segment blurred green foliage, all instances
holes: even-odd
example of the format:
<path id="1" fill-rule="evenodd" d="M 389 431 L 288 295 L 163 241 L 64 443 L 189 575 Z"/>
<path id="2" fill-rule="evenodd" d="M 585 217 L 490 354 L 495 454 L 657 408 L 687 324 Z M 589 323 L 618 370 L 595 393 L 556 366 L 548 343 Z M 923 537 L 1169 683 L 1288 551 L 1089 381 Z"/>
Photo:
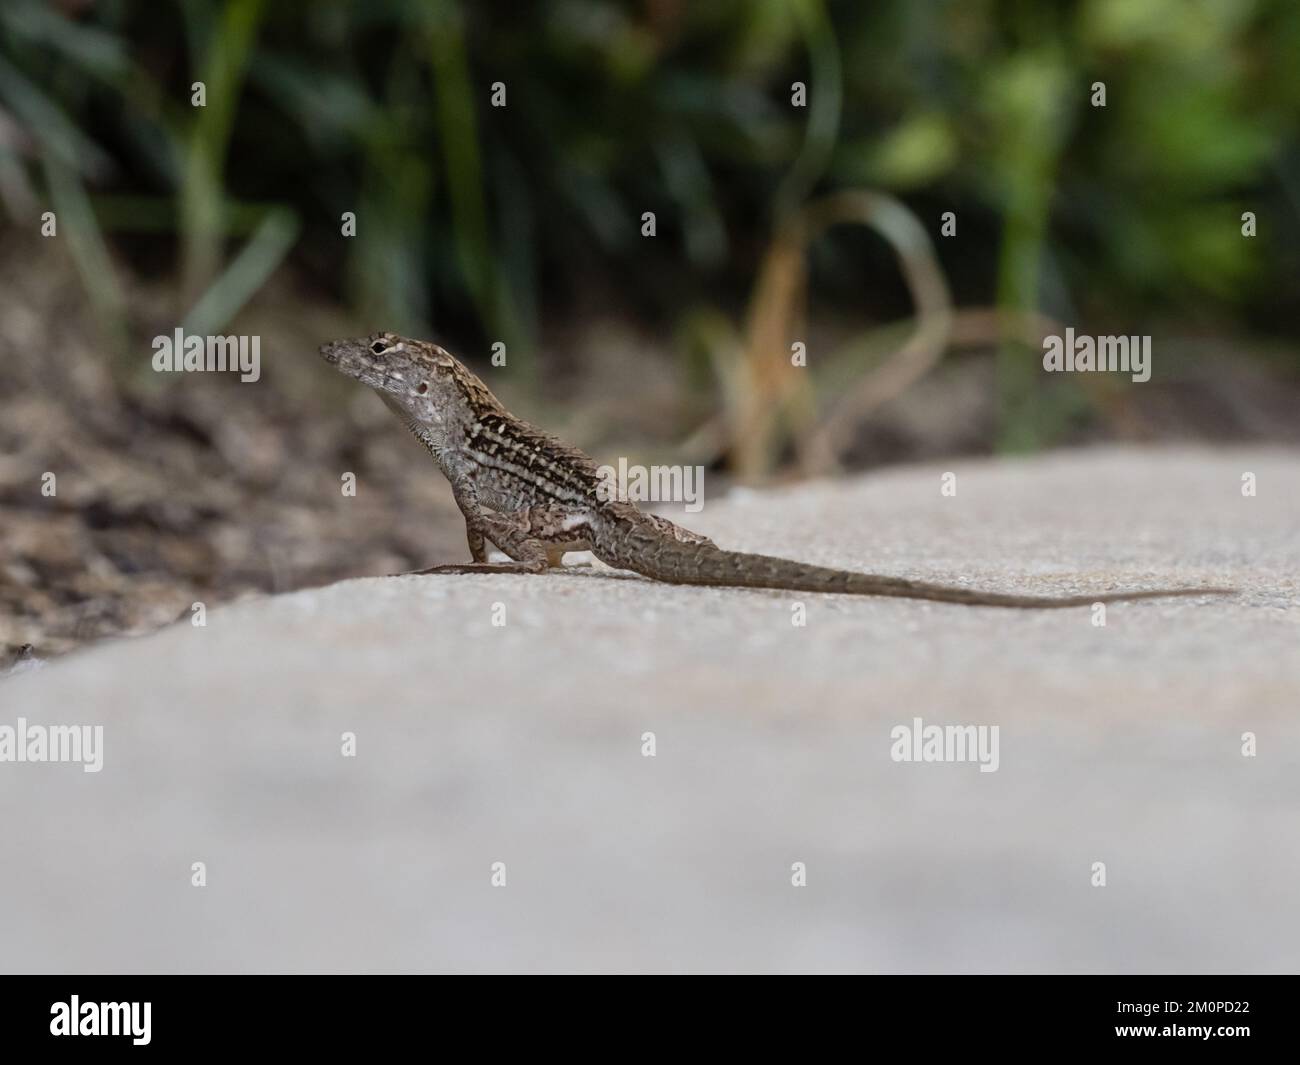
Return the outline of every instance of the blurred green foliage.
<path id="1" fill-rule="evenodd" d="M 505 339 L 526 373 L 543 306 L 582 309 L 591 281 L 670 327 L 701 301 L 737 305 L 776 223 L 816 192 L 864 184 L 903 196 L 935 236 L 941 211 L 958 212 L 958 240 L 936 241 L 959 302 L 1041 309 L 1066 318 L 1157 311 L 1229 328 L 1293 333 L 1300 241 L 1300 5 L 1291 0 L 878 0 L 688 0 L 507 2 L 503 0 L 320 0 L 314 3 L 6 0 L 0 7 L 0 194 L 11 225 L 34 227 L 34 204 L 52 202 L 78 227 L 75 256 L 95 305 L 110 324 L 123 312 L 110 249 L 164 248 L 181 311 L 198 331 L 218 328 L 291 253 L 305 273 L 377 326 Z M 849 269 L 833 235 L 813 271 L 819 294 L 885 319 L 908 313 L 885 258 Z M 1042 438 L 1034 412 L 1034 354 L 1008 340 L 1000 364 L 1007 446 L 1030 446 Z M 641 212 L 657 212 L 658 239 L 640 238 Z M 1240 214 L 1257 212 L 1260 236 L 1242 238 Z M 808 82 L 808 107 L 791 107 L 793 81 Z M 340 239 L 342 212 L 357 213 L 356 238 Z M 191 107 L 191 84 L 205 81 L 206 107 Z M 495 82 L 505 84 L 507 107 L 490 106 Z M 1091 105 L 1095 82 L 1105 83 L 1106 107 Z"/>

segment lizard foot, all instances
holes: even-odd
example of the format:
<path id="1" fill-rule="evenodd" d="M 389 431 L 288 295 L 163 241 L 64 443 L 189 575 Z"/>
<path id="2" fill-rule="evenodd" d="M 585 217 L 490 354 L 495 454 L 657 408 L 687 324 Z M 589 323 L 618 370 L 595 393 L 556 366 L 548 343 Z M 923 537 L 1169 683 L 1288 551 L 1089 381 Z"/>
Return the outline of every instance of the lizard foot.
<path id="1" fill-rule="evenodd" d="M 544 572 L 546 566 L 545 559 L 538 562 L 484 563 L 472 563 L 439 565 L 395 575 L 392 576 L 467 574 L 501 573 L 506 574 L 534 574 Z"/>

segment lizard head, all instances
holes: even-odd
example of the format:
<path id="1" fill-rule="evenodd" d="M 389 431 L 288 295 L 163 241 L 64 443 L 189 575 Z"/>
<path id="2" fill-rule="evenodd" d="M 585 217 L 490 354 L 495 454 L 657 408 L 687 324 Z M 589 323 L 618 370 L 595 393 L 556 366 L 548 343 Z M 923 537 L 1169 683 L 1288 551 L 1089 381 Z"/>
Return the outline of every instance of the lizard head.
<path id="1" fill-rule="evenodd" d="M 339 340 L 323 345 L 320 350 L 322 357 L 341 372 L 358 380 L 383 394 L 388 394 L 417 410 L 432 401 L 451 384 L 457 365 L 456 360 L 438 345 L 383 332 L 364 338 Z"/>
<path id="2" fill-rule="evenodd" d="M 373 388 L 389 408 L 437 455 L 445 445 L 456 404 L 456 376 L 465 372 L 452 356 L 435 344 L 407 338 L 387 331 L 362 338 L 340 340 L 323 345 L 320 350 L 322 357 L 341 372 Z"/>
<path id="3" fill-rule="evenodd" d="M 444 349 L 434 343 L 411 339 L 387 331 L 364 338 L 339 340 L 321 346 L 320 355 L 342 373 L 371 387 L 404 424 L 438 457 L 462 435 L 463 430 L 485 410 L 500 411 L 499 405 L 483 383 Z"/>

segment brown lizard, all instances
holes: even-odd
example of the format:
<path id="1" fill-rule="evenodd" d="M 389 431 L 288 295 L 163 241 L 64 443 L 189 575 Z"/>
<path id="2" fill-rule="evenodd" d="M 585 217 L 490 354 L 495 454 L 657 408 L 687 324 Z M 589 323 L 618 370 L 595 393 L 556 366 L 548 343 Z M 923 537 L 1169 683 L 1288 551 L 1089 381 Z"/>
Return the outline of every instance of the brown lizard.
<path id="1" fill-rule="evenodd" d="M 1230 594 L 1229 589 L 1181 588 L 1056 597 L 1004 594 L 828 568 L 774 557 L 719 549 L 712 541 L 610 494 L 592 458 L 507 412 L 479 377 L 438 345 L 381 332 L 368 338 L 335 341 L 321 347 L 321 355 L 341 372 L 371 387 L 428 449 L 447 478 L 465 521 L 472 563 L 429 567 L 416 573 L 540 573 L 561 563 L 565 551 L 589 551 L 608 565 L 671 583 L 904 597 L 973 605 L 1021 608 L 1057 608 L 1152 597 Z M 488 563 L 486 545 L 490 541 L 513 561 Z"/>

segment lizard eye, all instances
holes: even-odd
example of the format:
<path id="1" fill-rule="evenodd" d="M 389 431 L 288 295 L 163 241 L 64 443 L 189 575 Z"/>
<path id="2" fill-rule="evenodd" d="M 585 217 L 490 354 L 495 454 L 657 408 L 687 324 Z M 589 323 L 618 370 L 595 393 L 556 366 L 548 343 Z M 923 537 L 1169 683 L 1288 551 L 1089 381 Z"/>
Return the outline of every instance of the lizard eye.
<path id="1" fill-rule="evenodd" d="M 427 393 L 429 387 L 427 382 L 422 382 L 417 389 L 417 394 L 423 395 Z"/>
<path id="2" fill-rule="evenodd" d="M 375 355 L 382 354 L 386 349 L 386 344 L 382 341 L 377 341 L 371 344 L 370 349 Z"/>

